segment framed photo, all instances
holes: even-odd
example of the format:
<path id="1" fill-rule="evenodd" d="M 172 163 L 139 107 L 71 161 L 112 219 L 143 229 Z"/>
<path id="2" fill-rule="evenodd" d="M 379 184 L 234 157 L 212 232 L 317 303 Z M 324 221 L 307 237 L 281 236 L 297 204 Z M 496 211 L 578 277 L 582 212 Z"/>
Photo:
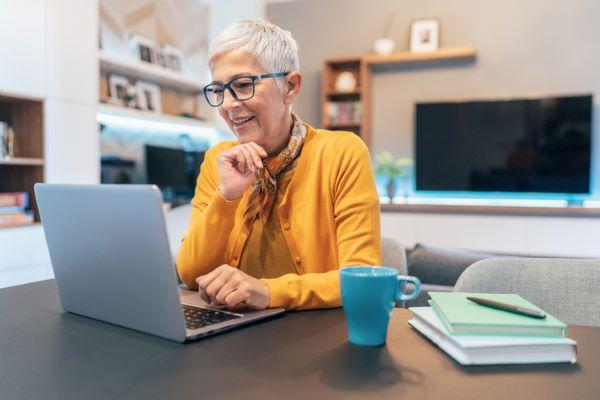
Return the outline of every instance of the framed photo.
<path id="1" fill-rule="evenodd" d="M 168 68 L 180 72 L 183 70 L 184 54 L 182 50 L 172 46 L 166 45 L 162 48 L 164 55 L 167 60 L 167 64 Z"/>
<path id="2" fill-rule="evenodd" d="M 138 60 L 150 63 L 156 63 L 156 50 L 157 46 L 155 42 L 151 39 L 138 35 L 134 35 L 130 41 L 130 45 L 135 55 Z"/>
<path id="3" fill-rule="evenodd" d="M 439 20 L 431 18 L 433 19 L 421 19 L 412 21 L 410 27 L 410 51 L 418 53 L 421 52 L 433 52 L 439 50 L 440 34 L 440 24 Z"/>
<path id="4" fill-rule="evenodd" d="M 138 96 L 138 102 L 139 108 L 143 110 L 147 110 L 156 113 L 161 113 L 161 102 L 160 87 L 157 85 L 149 82 L 137 81 L 136 85 Z"/>
<path id="5" fill-rule="evenodd" d="M 156 64 L 160 65 L 160 66 L 165 68 L 169 68 L 168 61 L 168 57 L 164 52 L 162 48 L 158 47 L 155 50 L 155 54 Z"/>
<path id="6" fill-rule="evenodd" d="M 124 106 L 128 104 L 128 94 L 130 93 L 129 88 L 130 84 L 128 78 L 118 75 L 109 75 L 108 79 L 109 83 L 109 94 L 111 103 Z"/>

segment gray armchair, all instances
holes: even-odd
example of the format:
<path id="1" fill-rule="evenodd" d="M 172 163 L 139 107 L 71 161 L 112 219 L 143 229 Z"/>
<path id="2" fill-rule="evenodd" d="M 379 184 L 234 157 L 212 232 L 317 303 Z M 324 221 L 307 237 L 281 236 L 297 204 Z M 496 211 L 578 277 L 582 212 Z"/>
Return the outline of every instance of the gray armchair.
<path id="1" fill-rule="evenodd" d="M 530 258 L 492 258 L 479 261 L 467 268 L 462 274 L 454 287 L 454 291 L 464 292 L 517 293 L 566 323 L 593 326 L 600 326 L 600 260 L 578 259 Z"/>

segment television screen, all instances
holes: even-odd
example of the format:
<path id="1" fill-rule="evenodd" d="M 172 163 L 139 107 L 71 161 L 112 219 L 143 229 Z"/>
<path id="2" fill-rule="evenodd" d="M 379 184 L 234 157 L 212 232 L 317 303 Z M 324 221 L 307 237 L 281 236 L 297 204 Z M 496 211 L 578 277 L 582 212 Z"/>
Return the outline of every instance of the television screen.
<path id="1" fill-rule="evenodd" d="M 199 170 L 204 158 L 204 152 L 187 152 L 182 149 L 156 146 L 150 145 L 145 145 L 145 154 L 147 178 L 147 183 L 158 185 L 163 190 L 168 189 L 173 191 L 177 196 L 191 198 L 194 193 L 196 179 L 199 173 Z"/>
<path id="2" fill-rule="evenodd" d="M 489 101 L 476 101 L 437 103 L 421 103 L 416 105 L 415 120 L 415 151 L 416 191 L 450 191 L 530 193 L 588 194 L 590 190 L 592 95 Z"/>

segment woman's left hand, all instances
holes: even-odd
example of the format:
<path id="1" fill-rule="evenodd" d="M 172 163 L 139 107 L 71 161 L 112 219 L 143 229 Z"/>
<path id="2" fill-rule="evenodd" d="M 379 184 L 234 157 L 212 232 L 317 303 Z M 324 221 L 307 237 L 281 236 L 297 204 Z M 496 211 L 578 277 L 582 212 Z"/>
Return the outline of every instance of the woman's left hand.
<path id="1" fill-rule="evenodd" d="M 225 264 L 205 275 L 201 276 L 196 279 L 198 286 L 199 294 L 204 301 L 217 305 L 225 305 L 230 308 L 233 308 L 244 304 L 254 309 L 259 310 L 266 309 L 270 303 L 270 293 L 267 285 L 262 281 L 246 274 L 238 269 L 226 264 Z"/>

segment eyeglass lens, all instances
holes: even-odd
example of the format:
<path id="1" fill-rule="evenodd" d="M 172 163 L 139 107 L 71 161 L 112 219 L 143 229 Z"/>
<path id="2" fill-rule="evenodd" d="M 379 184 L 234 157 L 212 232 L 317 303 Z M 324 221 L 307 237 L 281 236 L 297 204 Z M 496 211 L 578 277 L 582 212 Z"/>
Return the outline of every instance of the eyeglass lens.
<path id="1" fill-rule="evenodd" d="M 254 94 L 254 79 L 247 77 L 240 77 L 233 80 L 229 83 L 229 87 L 233 90 L 236 99 L 241 101 L 250 99 Z M 218 106 L 223 102 L 224 96 L 224 85 L 220 84 L 212 84 L 207 86 L 205 90 L 206 97 L 211 106 Z"/>

